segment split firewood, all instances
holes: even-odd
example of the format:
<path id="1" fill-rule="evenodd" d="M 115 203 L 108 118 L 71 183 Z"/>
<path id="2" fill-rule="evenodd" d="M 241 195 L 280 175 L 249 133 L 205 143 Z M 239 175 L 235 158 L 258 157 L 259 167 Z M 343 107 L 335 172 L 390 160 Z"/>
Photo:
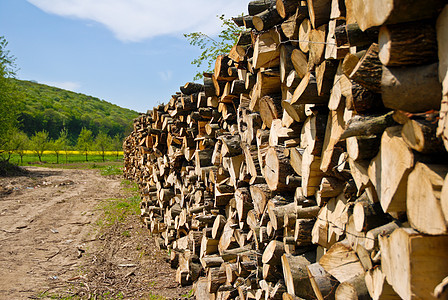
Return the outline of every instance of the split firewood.
<path id="1" fill-rule="evenodd" d="M 380 236 L 379 241 L 381 252 L 381 266 L 388 282 L 402 299 L 412 299 L 415 297 L 424 297 L 430 299 L 435 299 L 431 294 L 436 286 L 439 284 L 446 275 L 445 271 L 448 267 L 447 253 L 439 250 L 448 247 L 448 236 L 444 235 L 433 236 L 423 235 L 410 228 L 398 228 L 389 236 Z M 425 249 L 420 252 L 419 249 Z"/>
<path id="2" fill-rule="evenodd" d="M 281 258 L 281 262 L 283 270 L 283 275 L 285 279 L 285 283 L 289 294 L 294 295 L 307 299 L 312 298 L 314 294 L 310 279 L 308 277 L 307 270 L 307 266 L 308 266 L 315 261 L 315 254 L 311 253 L 308 253 L 303 255 L 295 256 L 284 254 Z"/>
<path id="3" fill-rule="evenodd" d="M 401 137 L 401 129 L 399 125 L 395 127 L 389 127 L 384 133 L 381 140 L 381 146 L 379 154 L 371 161 L 368 171 L 369 177 L 376 189 L 382 207 L 385 212 L 398 211 L 406 211 L 407 179 L 414 165 L 414 156 L 412 152 Z"/>
<path id="4" fill-rule="evenodd" d="M 444 179 L 448 171 L 448 166 L 440 165 L 428 165 L 421 163 L 416 163 L 414 169 L 409 175 L 407 187 L 407 196 L 406 203 L 408 219 L 411 226 L 420 232 L 433 235 L 446 234 L 448 230 L 445 218 L 441 206 L 440 197 Z"/>

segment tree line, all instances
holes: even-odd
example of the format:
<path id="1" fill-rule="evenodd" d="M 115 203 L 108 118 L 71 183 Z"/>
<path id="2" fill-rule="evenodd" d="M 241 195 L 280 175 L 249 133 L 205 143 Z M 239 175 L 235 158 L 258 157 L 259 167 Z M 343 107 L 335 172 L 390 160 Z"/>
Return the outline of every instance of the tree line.
<path id="1" fill-rule="evenodd" d="M 68 130 L 62 129 L 57 139 L 50 138 L 48 131 L 44 130 L 37 132 L 30 137 L 24 132 L 15 128 L 10 131 L 8 140 L 3 144 L 2 153 L 2 160 L 9 161 L 14 153 L 19 154 L 21 163 L 23 164 L 23 158 L 27 151 L 31 151 L 37 155 L 39 161 L 42 162 L 42 157 L 45 151 L 50 151 L 56 155 L 57 164 L 61 156 L 65 155 L 65 161 L 68 162 L 68 153 L 73 150 L 78 151 L 85 156 L 85 160 L 88 161 L 90 151 L 98 151 L 105 162 L 106 151 L 114 151 L 117 156 L 117 160 L 122 147 L 122 138 L 118 134 L 112 137 L 101 131 L 95 137 L 90 129 L 83 128 L 75 144 L 71 145 L 68 135 Z"/>

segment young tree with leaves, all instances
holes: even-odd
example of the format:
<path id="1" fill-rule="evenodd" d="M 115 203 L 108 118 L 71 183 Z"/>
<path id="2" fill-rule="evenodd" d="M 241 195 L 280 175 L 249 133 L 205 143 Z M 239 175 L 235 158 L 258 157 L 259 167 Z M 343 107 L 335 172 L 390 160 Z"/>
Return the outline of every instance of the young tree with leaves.
<path id="1" fill-rule="evenodd" d="M 77 147 L 84 155 L 85 153 L 86 163 L 88 160 L 88 152 L 92 149 L 93 143 L 93 136 L 92 131 L 87 129 L 83 127 L 78 137 L 77 142 Z"/>
<path id="2" fill-rule="evenodd" d="M 122 137 L 118 134 L 117 134 L 113 137 L 112 142 L 113 149 L 116 153 L 116 158 L 118 161 L 119 157 L 119 153 L 123 150 L 123 141 Z"/>
<path id="3" fill-rule="evenodd" d="M 208 35 L 201 32 L 195 32 L 184 35 L 188 40 L 191 45 L 199 47 L 203 51 L 198 58 L 194 59 L 191 63 L 199 68 L 205 63 L 209 72 L 213 69 L 213 65 L 218 56 L 229 53 L 233 46 L 238 40 L 239 35 L 242 31 L 242 28 L 238 27 L 231 19 L 226 19 L 224 15 L 218 16 L 222 23 L 221 27 L 223 28 L 217 38 L 213 38 Z M 202 79 L 203 75 L 201 70 L 195 75 L 194 80 Z"/>
<path id="4" fill-rule="evenodd" d="M 112 143 L 111 139 L 105 132 L 101 131 L 100 131 L 96 137 L 95 140 L 95 148 L 99 151 L 101 152 L 103 163 L 105 160 L 105 154 L 106 150 L 110 147 Z"/>
<path id="5" fill-rule="evenodd" d="M 57 164 L 59 164 L 59 157 L 62 152 L 65 151 L 66 157 L 66 164 L 67 162 L 67 150 L 66 150 L 68 143 L 68 134 L 67 130 L 62 129 L 60 132 L 58 139 L 54 140 L 51 144 L 51 147 L 53 151 L 56 155 L 57 159 Z"/>
<path id="6" fill-rule="evenodd" d="M 49 133 L 45 130 L 42 131 L 37 132 L 31 137 L 30 144 L 32 148 L 32 149 L 36 154 L 38 156 L 39 162 L 42 162 L 42 158 L 44 151 L 49 149 L 50 144 Z"/>
<path id="7" fill-rule="evenodd" d="M 17 125 L 17 114 L 18 112 L 16 103 L 20 100 L 20 96 L 12 79 L 15 75 L 15 59 L 6 48 L 8 43 L 4 37 L 0 35 L 0 149 L 3 149 L 9 138 L 11 132 Z"/>
<path id="8" fill-rule="evenodd" d="M 21 162 L 23 165 L 23 156 L 25 152 L 29 146 L 29 138 L 25 133 L 21 131 L 16 128 L 12 128 L 6 137 L 6 140 L 3 146 L 2 153 L 2 160 L 9 161 L 13 153 L 18 153 L 21 158 Z"/>
<path id="9" fill-rule="evenodd" d="M 16 130 L 13 136 L 14 146 L 15 150 L 14 150 L 20 157 L 20 162 L 23 166 L 23 157 L 27 149 L 28 150 L 30 146 L 30 140 L 27 135 L 23 132 L 18 130 Z"/>
<path id="10" fill-rule="evenodd" d="M 65 161 L 67 164 L 68 160 L 68 152 L 70 148 L 68 134 L 68 130 L 65 128 L 60 131 L 58 139 L 57 139 L 61 149 L 64 151 L 65 155 Z"/>

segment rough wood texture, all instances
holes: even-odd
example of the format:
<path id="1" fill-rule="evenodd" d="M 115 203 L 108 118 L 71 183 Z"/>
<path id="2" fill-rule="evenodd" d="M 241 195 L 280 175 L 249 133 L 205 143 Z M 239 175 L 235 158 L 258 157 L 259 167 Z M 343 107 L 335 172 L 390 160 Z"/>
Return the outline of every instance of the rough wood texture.
<path id="1" fill-rule="evenodd" d="M 330 18 L 331 6 L 331 0 L 307 0 L 311 24 L 312 24 L 314 28 L 317 28 L 325 24 L 327 24 Z"/>
<path id="2" fill-rule="evenodd" d="M 313 297 L 314 295 L 310 280 L 307 273 L 307 268 L 315 259 L 315 254 L 311 253 L 308 253 L 305 255 L 294 256 L 285 254 L 281 258 L 281 262 L 283 271 L 283 275 L 285 279 L 285 283 L 289 294 L 294 295 L 307 299 Z"/>
<path id="3" fill-rule="evenodd" d="M 341 300 L 345 299 L 350 300 L 367 300 L 371 299 L 365 282 L 364 274 L 361 274 L 341 283 L 337 288 L 335 294 L 335 300 Z"/>
<path id="4" fill-rule="evenodd" d="M 259 31 L 267 30 L 273 27 L 277 24 L 281 22 L 283 19 L 279 14 L 277 10 L 274 5 L 274 7 L 268 9 L 258 14 L 253 17 L 252 21 L 256 29 Z"/>
<path id="5" fill-rule="evenodd" d="M 277 147 L 270 147 L 267 152 L 266 157 L 265 176 L 266 182 L 272 191 L 279 191 L 283 190 L 288 189 L 286 182 L 287 175 L 295 174 L 289 162 L 289 160 L 283 153 L 282 149 Z"/>
<path id="6" fill-rule="evenodd" d="M 437 125 L 434 121 L 430 121 L 419 119 L 408 119 L 405 123 L 402 130 L 402 135 L 405 142 L 413 149 L 419 152 L 424 153 L 442 153 L 444 150 L 443 142 L 442 139 L 436 136 L 436 129 Z"/>
<path id="7" fill-rule="evenodd" d="M 350 75 L 350 79 L 351 79 L 368 89 L 372 91 L 377 93 L 381 92 L 382 65 L 379 59 L 378 54 L 379 49 L 378 44 L 374 43 L 369 48 L 366 53 L 363 57 L 358 63 Z"/>
<path id="8" fill-rule="evenodd" d="M 438 13 L 445 3 L 443 0 L 431 0 L 427 1 L 419 0 L 415 0 L 411 2 L 404 0 L 351 0 L 352 4 L 353 13 L 360 28 L 364 30 L 374 26 L 380 26 L 386 24 L 391 24 L 400 23 L 418 20 L 429 19 L 436 17 Z"/>
<path id="9" fill-rule="evenodd" d="M 381 261 L 381 266 L 388 282 L 402 299 L 437 299 L 430 294 L 434 291 L 435 286 L 440 283 L 445 276 L 448 268 L 448 253 L 439 249 L 447 249 L 448 245 L 448 236 L 432 236 L 422 235 L 410 228 L 398 228 L 390 236 L 380 237 Z"/>
<path id="10" fill-rule="evenodd" d="M 400 126 L 387 128 L 381 139 L 381 146 L 379 154 L 371 161 L 368 172 L 369 177 L 376 189 L 382 207 L 385 212 L 393 212 L 406 211 L 407 179 L 414 165 L 414 156 L 412 152 L 401 137 L 401 130 Z"/>
<path id="11" fill-rule="evenodd" d="M 445 6 L 443 10 L 440 14 L 437 20 L 436 27 L 439 64 L 439 79 L 442 84 L 443 88 L 443 95 L 448 95 L 448 35 L 448 6 Z"/>
<path id="12" fill-rule="evenodd" d="M 270 30 L 270 31 L 264 33 L 257 36 L 255 43 L 254 49 L 253 64 L 256 69 L 264 67 L 273 67 L 278 66 L 279 62 L 280 53 L 278 49 L 278 42 L 274 31 Z"/>
<path id="13" fill-rule="evenodd" d="M 425 22 L 415 22 L 411 23 L 382 26 L 380 30 L 378 39 L 379 49 L 379 60 L 386 66 L 401 66 L 410 65 L 427 64 L 435 62 L 437 58 L 437 42 L 434 21 Z"/>
<path id="14" fill-rule="evenodd" d="M 381 82 L 381 90 L 383 102 L 386 107 L 411 112 L 422 112 L 430 110 L 438 110 L 440 107 L 442 88 L 437 76 L 438 63 L 435 64 L 403 68 L 387 68 L 383 66 Z M 425 102 L 420 100 L 425 98 Z"/>
<path id="15" fill-rule="evenodd" d="M 326 299 L 330 300 L 334 299 L 334 295 L 337 285 L 337 281 L 327 272 L 325 270 L 319 263 L 314 263 L 307 266 L 307 270 L 315 295 L 318 300 L 322 300 Z"/>
<path id="16" fill-rule="evenodd" d="M 406 202 L 407 206 L 407 214 L 410 225 L 420 232 L 433 235 L 446 234 L 448 229 L 443 213 L 440 200 L 441 191 L 444 179 L 448 171 L 448 166 L 440 165 L 426 165 L 422 163 L 416 163 L 414 169 L 409 176 L 408 183 L 407 198 Z"/>
<path id="17" fill-rule="evenodd" d="M 340 282 L 344 282 L 355 276 L 359 275 L 364 274 L 364 269 L 361 264 L 355 252 L 351 248 L 346 241 L 342 241 L 344 242 L 339 242 L 333 245 L 323 257 L 319 260 L 319 264 L 330 274 L 334 277 Z"/>

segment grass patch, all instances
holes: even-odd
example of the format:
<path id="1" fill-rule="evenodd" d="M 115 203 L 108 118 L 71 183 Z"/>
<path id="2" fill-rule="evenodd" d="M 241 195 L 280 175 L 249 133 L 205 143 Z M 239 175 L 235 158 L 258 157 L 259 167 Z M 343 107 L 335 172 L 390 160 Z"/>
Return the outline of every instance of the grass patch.
<path id="1" fill-rule="evenodd" d="M 102 167 L 101 174 L 103 176 L 120 175 L 124 174 L 122 169 L 121 166 L 112 165 L 108 165 L 103 168 Z"/>
<path id="2" fill-rule="evenodd" d="M 180 296 L 183 298 L 188 298 L 188 299 L 194 296 L 194 289 L 190 289 L 189 292 L 183 295 Z"/>
<path id="3" fill-rule="evenodd" d="M 104 213 L 104 217 L 99 219 L 97 223 L 100 227 L 109 227 L 117 223 L 124 221 L 127 216 L 140 214 L 140 204 L 141 200 L 138 191 L 138 187 L 133 183 L 123 179 L 122 184 L 123 188 L 128 196 L 124 198 L 114 198 L 103 201 L 100 205 L 100 209 L 102 209 Z M 129 231 L 127 234 L 123 231 L 123 235 L 130 236 Z"/>
<path id="4" fill-rule="evenodd" d="M 144 299 L 148 300 L 166 300 L 166 298 L 162 296 L 151 293 L 147 296 L 148 297 Z"/>
<path id="5" fill-rule="evenodd" d="M 56 155 L 51 152 L 47 152 L 43 154 L 42 158 L 42 162 L 39 161 L 37 155 L 33 153 L 28 153 L 23 156 L 23 163 L 18 153 L 13 153 L 9 161 L 12 163 L 23 166 L 30 165 L 46 166 L 47 167 L 50 165 L 64 165 L 69 164 L 84 163 L 103 162 L 102 156 L 96 151 L 91 151 L 88 155 L 88 161 L 86 162 L 85 155 L 80 153 L 76 151 L 72 151 L 67 154 L 67 156 L 63 153 L 59 155 L 59 163 Z M 115 153 L 108 153 L 105 157 L 105 162 L 115 162 L 123 160 L 123 155 L 119 153 L 118 157 Z"/>
<path id="6" fill-rule="evenodd" d="M 109 199 L 102 203 L 100 208 L 104 211 L 104 218 L 98 221 L 101 227 L 106 226 L 111 226 L 117 223 L 124 221 L 127 216 L 131 215 L 135 215 L 139 214 L 140 210 L 140 200 L 139 196 L 132 196 L 122 199 Z"/>

